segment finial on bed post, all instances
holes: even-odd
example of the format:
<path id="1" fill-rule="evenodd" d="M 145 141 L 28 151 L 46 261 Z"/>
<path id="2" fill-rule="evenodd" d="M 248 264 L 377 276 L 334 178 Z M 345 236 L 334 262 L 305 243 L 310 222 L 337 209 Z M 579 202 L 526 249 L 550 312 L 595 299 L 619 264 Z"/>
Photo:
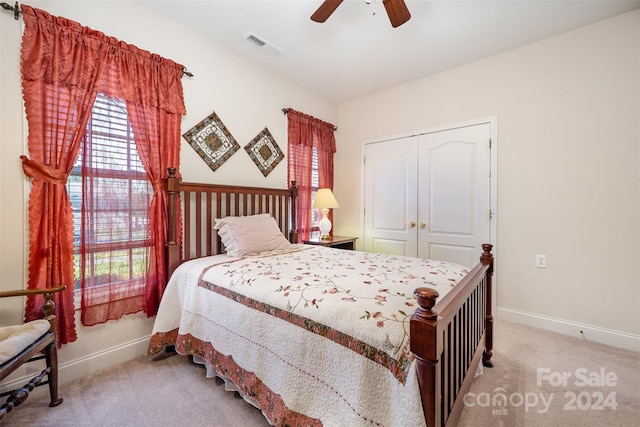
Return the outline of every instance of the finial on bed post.
<path id="1" fill-rule="evenodd" d="M 437 313 L 432 310 L 436 302 L 436 300 L 439 296 L 439 293 L 435 290 L 431 288 L 423 287 L 415 289 L 414 294 L 416 296 L 419 307 L 414 314 L 421 319 L 428 320 L 432 320 L 437 319 Z"/>
<path id="2" fill-rule="evenodd" d="M 482 244 L 483 252 L 480 258 L 482 264 L 485 265 L 489 265 L 490 267 L 491 272 L 493 272 L 493 256 L 491 252 L 494 245 L 490 244 Z"/>

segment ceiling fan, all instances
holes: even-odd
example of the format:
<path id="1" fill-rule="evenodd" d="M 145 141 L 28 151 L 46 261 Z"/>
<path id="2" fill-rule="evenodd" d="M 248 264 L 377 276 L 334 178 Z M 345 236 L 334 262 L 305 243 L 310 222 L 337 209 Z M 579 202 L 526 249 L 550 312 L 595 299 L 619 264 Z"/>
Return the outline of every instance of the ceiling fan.
<path id="1" fill-rule="evenodd" d="M 411 16 L 404 0 L 383 0 L 384 6 L 391 22 L 392 27 L 397 27 L 403 24 L 409 20 Z M 321 23 L 326 21 L 336 9 L 341 4 L 343 0 L 325 0 L 313 14 L 310 20 Z"/>

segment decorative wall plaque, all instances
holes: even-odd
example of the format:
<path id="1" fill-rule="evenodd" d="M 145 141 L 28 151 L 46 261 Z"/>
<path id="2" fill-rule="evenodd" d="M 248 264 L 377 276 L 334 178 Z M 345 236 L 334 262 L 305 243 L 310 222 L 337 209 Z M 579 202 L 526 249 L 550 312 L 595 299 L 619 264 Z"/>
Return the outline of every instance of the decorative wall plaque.
<path id="1" fill-rule="evenodd" d="M 271 172 L 284 157 L 283 153 L 272 136 L 267 128 L 265 128 L 249 143 L 244 147 L 251 158 L 265 177 Z"/>
<path id="2" fill-rule="evenodd" d="M 206 163 L 214 172 L 219 167 L 241 147 L 238 144 L 214 111 L 213 113 L 195 126 L 186 132 L 183 136 Z"/>

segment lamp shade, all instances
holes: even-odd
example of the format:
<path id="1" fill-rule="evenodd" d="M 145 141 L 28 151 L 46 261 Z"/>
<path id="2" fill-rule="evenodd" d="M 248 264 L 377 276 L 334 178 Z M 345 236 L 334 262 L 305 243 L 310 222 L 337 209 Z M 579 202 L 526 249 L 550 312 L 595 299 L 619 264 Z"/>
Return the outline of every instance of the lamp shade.
<path id="1" fill-rule="evenodd" d="M 335 208 L 339 207 L 338 203 L 333 194 L 330 188 L 320 188 L 316 193 L 313 205 L 313 208 L 318 209 L 322 209 L 326 208 L 328 209 Z"/>

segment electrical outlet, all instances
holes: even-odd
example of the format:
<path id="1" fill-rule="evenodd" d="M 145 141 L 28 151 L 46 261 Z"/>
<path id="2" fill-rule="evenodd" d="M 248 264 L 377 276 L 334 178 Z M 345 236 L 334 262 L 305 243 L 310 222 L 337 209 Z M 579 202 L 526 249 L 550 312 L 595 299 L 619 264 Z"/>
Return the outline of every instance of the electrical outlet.
<path id="1" fill-rule="evenodd" d="M 536 268 L 547 268 L 547 259 L 546 255 L 536 255 Z"/>

